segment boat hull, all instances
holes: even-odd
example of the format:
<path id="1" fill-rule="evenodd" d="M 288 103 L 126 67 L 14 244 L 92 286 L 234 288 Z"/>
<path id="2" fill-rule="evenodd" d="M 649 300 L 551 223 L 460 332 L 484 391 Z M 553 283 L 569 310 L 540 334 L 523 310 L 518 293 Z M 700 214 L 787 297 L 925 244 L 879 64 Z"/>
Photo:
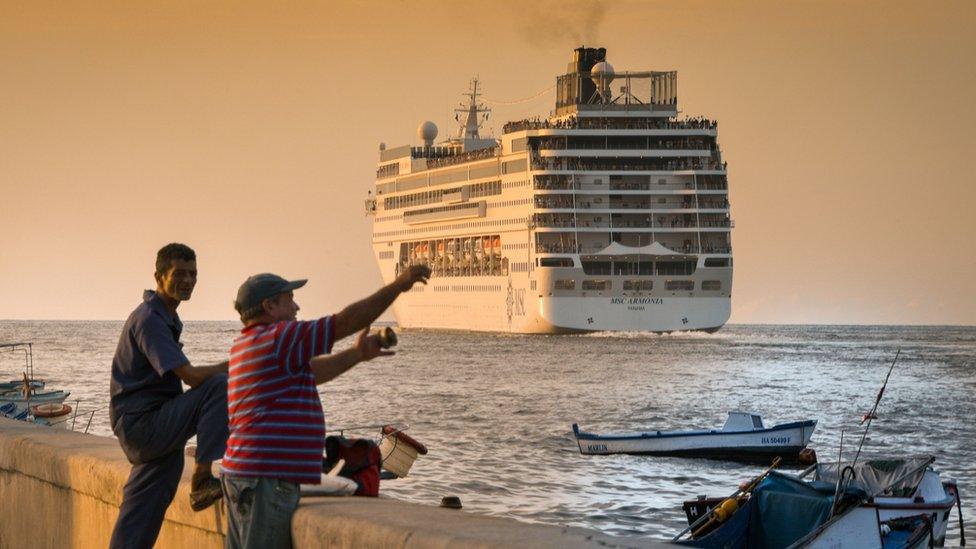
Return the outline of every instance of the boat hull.
<path id="1" fill-rule="evenodd" d="M 537 334 L 557 334 L 616 331 L 663 333 L 686 331 L 716 332 L 729 320 L 732 302 L 729 297 L 635 296 L 598 295 L 581 297 L 549 297 L 532 290 L 527 276 L 506 277 L 473 277 L 462 284 L 449 278 L 433 278 L 429 284 L 402 295 L 392 306 L 398 326 L 408 328 Z"/>
<path id="2" fill-rule="evenodd" d="M 42 393 L 36 393 L 26 400 L 20 391 L 14 391 L 4 394 L 0 394 L 0 404 L 11 402 L 17 406 L 18 411 L 26 410 L 29 405 L 44 404 L 59 404 L 64 402 L 71 393 L 59 390 Z"/>
<path id="3" fill-rule="evenodd" d="M 795 459 L 809 443 L 816 425 L 814 420 L 779 425 L 766 429 L 743 431 L 656 432 L 625 435 L 597 435 L 580 431 L 577 425 L 573 425 L 574 432 L 581 454 L 589 455 L 627 454 L 714 458 L 750 461 L 761 461 L 777 456 L 787 459 Z"/>

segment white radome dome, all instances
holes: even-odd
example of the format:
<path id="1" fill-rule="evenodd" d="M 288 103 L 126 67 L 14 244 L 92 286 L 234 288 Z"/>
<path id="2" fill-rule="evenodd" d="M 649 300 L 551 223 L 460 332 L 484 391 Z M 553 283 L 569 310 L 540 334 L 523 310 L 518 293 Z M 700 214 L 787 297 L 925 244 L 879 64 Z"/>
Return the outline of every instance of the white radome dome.
<path id="1" fill-rule="evenodd" d="M 418 126 L 417 133 L 418 138 L 430 145 L 438 135 L 438 128 L 432 121 L 425 121 Z"/>
<path id="2" fill-rule="evenodd" d="M 595 81 L 600 81 L 609 84 L 614 78 L 615 74 L 613 66 L 609 63 L 605 61 L 595 64 L 591 70 L 591 79 Z"/>

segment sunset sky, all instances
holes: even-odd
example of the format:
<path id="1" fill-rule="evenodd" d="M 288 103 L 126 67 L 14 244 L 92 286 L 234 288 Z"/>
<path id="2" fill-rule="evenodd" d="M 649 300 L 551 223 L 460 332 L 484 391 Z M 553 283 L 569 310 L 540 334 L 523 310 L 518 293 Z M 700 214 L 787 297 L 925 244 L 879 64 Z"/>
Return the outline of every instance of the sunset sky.
<path id="1" fill-rule="evenodd" d="M 362 204 L 374 181 L 378 145 L 416 144 L 415 129 L 424 119 L 436 122 L 443 136 L 455 129 L 449 116 L 473 75 L 481 76 L 497 136 L 504 121 L 549 113 L 553 93 L 513 105 L 499 104 L 533 96 L 551 86 L 579 45 L 605 47 L 616 70 L 677 70 L 681 114 L 717 119 L 724 159 L 728 160 L 735 257 L 731 323 L 976 324 L 976 136 L 976 2 L 560 1 L 550 2 L 1 2 L 0 19 L 0 319 L 123 319 L 151 286 L 155 251 L 166 242 L 181 241 L 197 249 L 200 278 L 194 297 L 179 310 L 184 319 L 233 319 L 232 299 L 245 276 L 266 270 L 311 280 L 296 296 L 304 318 L 334 311 L 381 285 L 370 247 L 371 225 Z"/>

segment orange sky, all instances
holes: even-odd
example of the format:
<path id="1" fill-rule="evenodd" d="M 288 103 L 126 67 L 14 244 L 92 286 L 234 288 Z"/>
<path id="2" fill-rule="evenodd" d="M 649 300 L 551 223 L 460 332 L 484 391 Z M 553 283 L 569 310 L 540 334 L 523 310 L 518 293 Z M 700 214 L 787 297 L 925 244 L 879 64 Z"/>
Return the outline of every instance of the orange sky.
<path id="1" fill-rule="evenodd" d="M 361 204 L 374 179 L 377 145 L 412 143 L 417 123 L 430 118 L 448 133 L 447 117 L 474 74 L 480 75 L 489 99 L 506 101 L 530 96 L 552 85 L 579 43 L 605 47 L 616 70 L 678 70 L 680 110 L 717 119 L 725 159 L 729 162 L 735 257 L 732 322 L 825 323 L 976 324 L 976 260 L 973 159 L 976 125 L 976 4 L 969 2 L 562 2 L 440 2 L 315 3 L 177 2 L 152 7 L 130 2 L 2 2 L 0 11 L 0 318 L 123 319 L 152 284 L 154 252 L 168 241 L 183 241 L 198 250 L 200 278 L 194 298 L 180 309 L 184 319 L 232 319 L 235 289 L 246 276 L 263 270 L 312 280 L 297 296 L 306 316 L 330 312 L 378 287 L 380 278 L 370 252 L 370 225 Z M 549 112 L 552 93 L 516 106 L 494 106 L 495 129 L 505 121 Z"/>

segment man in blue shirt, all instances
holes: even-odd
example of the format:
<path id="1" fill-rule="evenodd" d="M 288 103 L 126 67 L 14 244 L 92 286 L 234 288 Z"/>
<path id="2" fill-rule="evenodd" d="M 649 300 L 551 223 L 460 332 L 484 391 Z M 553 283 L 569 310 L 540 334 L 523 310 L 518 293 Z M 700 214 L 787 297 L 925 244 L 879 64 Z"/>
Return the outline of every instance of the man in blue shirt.
<path id="1" fill-rule="evenodd" d="M 191 482 L 191 507 L 198 511 L 210 506 L 221 497 L 220 482 L 212 476 L 211 463 L 224 455 L 227 437 L 227 362 L 209 366 L 193 366 L 183 353 L 179 339 L 183 327 L 176 310 L 180 302 L 189 300 L 197 280 L 196 254 L 186 245 L 173 243 L 158 250 L 155 269 L 156 290 L 144 292 L 143 301 L 131 314 L 124 325 L 112 365 L 110 420 L 124 452 L 133 466 L 123 492 L 123 500 L 111 540 L 111 547 L 151 548 L 156 541 L 165 513 L 175 494 L 184 468 L 184 449 L 188 439 L 197 435 L 196 465 Z M 183 392 L 183 382 L 191 388 Z"/>

